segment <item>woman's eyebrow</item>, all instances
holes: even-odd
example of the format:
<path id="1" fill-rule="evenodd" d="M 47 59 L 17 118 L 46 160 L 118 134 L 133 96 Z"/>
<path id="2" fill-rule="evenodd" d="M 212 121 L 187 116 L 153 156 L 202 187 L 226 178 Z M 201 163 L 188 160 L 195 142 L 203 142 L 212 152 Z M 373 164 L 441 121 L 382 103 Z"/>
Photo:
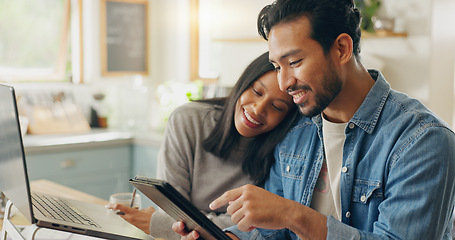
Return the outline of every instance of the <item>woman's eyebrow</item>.
<path id="1" fill-rule="evenodd" d="M 280 98 L 276 98 L 276 100 L 280 101 L 288 105 L 290 104 L 284 99 Z M 258 80 L 257 82 L 262 86 L 263 86 L 264 89 L 267 90 L 267 87 L 266 86 L 262 81 Z"/>
<path id="2" fill-rule="evenodd" d="M 264 83 L 260 80 L 256 81 L 260 84 L 262 85 L 260 86 L 262 86 L 267 90 L 268 89 Z"/>

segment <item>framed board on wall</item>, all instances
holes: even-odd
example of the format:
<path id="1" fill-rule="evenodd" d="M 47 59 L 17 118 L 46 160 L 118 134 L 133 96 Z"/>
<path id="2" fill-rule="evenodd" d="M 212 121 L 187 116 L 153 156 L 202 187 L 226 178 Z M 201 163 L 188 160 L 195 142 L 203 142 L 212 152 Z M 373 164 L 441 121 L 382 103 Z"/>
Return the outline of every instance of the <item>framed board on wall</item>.
<path id="1" fill-rule="evenodd" d="M 148 64 L 148 0 L 101 0 L 101 7 L 100 19 L 101 27 L 101 72 L 102 76 L 120 76 L 136 74 L 149 75 Z"/>

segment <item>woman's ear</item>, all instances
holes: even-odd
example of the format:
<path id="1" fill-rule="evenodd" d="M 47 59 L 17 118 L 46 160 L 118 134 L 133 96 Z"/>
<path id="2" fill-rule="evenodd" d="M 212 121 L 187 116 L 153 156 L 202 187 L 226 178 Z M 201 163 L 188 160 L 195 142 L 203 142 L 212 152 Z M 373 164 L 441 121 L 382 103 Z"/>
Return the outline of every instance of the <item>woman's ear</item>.
<path id="1" fill-rule="evenodd" d="M 340 65 L 342 65 L 346 64 L 350 60 L 353 55 L 353 43 L 352 39 L 348 34 L 344 33 L 341 33 L 337 38 L 334 43 L 334 51 L 335 51 Z"/>

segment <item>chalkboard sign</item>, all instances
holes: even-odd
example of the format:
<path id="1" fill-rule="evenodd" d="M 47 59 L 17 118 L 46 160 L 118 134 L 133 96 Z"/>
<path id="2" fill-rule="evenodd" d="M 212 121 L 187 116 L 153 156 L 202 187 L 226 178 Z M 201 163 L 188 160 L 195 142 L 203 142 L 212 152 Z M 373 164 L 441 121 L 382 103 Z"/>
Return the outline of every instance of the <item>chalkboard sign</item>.
<path id="1" fill-rule="evenodd" d="M 148 75 L 148 0 L 101 0 L 101 50 L 102 72 L 102 76 L 118 76 L 130 74 L 137 74 Z"/>

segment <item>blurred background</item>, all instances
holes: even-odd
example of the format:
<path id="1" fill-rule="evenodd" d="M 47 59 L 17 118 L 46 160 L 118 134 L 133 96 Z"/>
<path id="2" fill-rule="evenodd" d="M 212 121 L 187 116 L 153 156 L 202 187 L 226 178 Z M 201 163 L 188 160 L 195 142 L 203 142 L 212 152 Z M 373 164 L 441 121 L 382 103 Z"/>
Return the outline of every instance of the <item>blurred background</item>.
<path id="1" fill-rule="evenodd" d="M 155 174 L 155 162 L 166 120 L 174 108 L 193 99 L 227 95 L 248 63 L 267 50 L 267 43 L 257 35 L 256 20 L 259 11 L 272 0 L 16 0 L 12 1 L 0 0 L 0 83 L 16 86 L 26 149 L 32 179 L 47 178 L 104 197 L 115 191 L 130 188 L 124 179 L 139 174 L 150 176 Z M 361 55 L 365 67 L 380 69 L 393 88 L 420 100 L 450 125 L 454 125 L 454 114 L 455 4 L 454 0 L 355 0 L 364 15 Z M 101 178 L 105 183 L 104 187 L 88 186 L 89 179 L 83 180 L 82 175 Z M 110 169 L 101 175 L 90 161 L 97 161 L 100 169 Z M 59 170 L 49 170 L 53 163 Z"/>

